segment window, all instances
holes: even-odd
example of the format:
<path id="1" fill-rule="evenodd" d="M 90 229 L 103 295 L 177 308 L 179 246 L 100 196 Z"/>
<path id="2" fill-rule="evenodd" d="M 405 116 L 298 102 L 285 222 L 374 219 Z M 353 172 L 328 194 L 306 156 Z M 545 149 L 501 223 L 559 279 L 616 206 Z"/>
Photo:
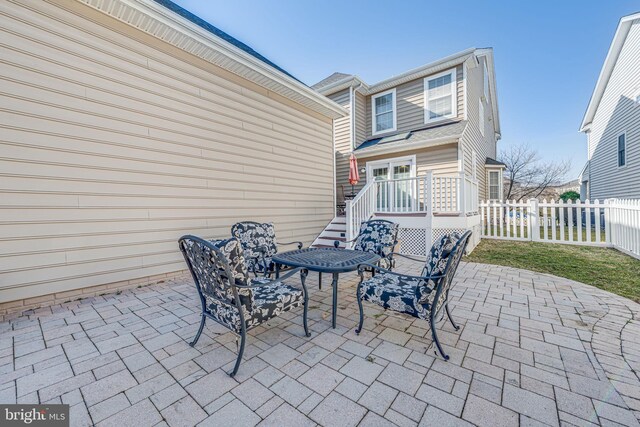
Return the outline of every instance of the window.
<path id="1" fill-rule="evenodd" d="M 372 96 L 371 100 L 372 106 L 372 133 L 373 135 L 389 131 L 396 131 L 396 111 L 395 107 L 396 103 L 396 93 L 395 88 L 391 90 Z"/>
<path id="2" fill-rule="evenodd" d="M 626 162 L 626 134 L 622 134 L 618 136 L 617 149 L 618 167 L 622 167 L 625 166 Z"/>
<path id="3" fill-rule="evenodd" d="M 500 193 L 500 171 L 489 171 L 489 200 L 501 200 Z"/>
<path id="4" fill-rule="evenodd" d="M 485 133 L 485 118 L 484 105 L 482 101 L 483 100 L 479 100 L 479 129 L 483 137 Z"/>
<path id="5" fill-rule="evenodd" d="M 431 77 L 425 78 L 424 82 L 425 92 L 425 122 L 435 121 L 456 116 L 456 99 L 455 95 L 456 85 L 456 71 L 454 69 Z"/>

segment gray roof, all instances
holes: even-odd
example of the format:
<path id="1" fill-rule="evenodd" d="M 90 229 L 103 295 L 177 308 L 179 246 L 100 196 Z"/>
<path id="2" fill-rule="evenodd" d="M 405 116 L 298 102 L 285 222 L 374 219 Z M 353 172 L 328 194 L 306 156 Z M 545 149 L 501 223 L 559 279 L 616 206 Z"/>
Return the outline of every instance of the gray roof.
<path id="1" fill-rule="evenodd" d="M 487 157 L 485 163 L 486 165 L 495 166 L 506 166 L 506 164 L 497 160 Z"/>
<path id="2" fill-rule="evenodd" d="M 159 4 L 188 20 L 211 33 L 224 40 L 270 66 L 302 83 L 301 81 L 296 78 L 291 74 L 256 51 L 249 46 L 235 38 L 199 17 L 178 5 L 170 0 L 154 0 Z"/>
<path id="3" fill-rule="evenodd" d="M 322 80 L 311 86 L 312 89 L 318 90 L 323 87 L 327 86 L 335 82 L 343 79 L 348 77 L 352 77 L 352 75 L 338 72 L 334 72 L 334 73 Z"/>
<path id="4" fill-rule="evenodd" d="M 355 150 L 357 152 L 361 150 L 366 151 L 371 148 L 383 146 L 391 148 L 396 147 L 401 149 L 406 145 L 429 144 L 432 140 L 435 144 L 441 140 L 449 137 L 453 139 L 461 136 L 468 122 L 465 120 L 460 120 L 420 129 L 408 132 L 402 132 L 377 138 L 370 139 L 360 144 Z"/>

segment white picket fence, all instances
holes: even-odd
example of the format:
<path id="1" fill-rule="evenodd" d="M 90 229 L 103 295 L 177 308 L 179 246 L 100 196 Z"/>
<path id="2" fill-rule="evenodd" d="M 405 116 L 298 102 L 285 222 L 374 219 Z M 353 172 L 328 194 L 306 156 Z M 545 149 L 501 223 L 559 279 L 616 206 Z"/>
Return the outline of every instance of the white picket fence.
<path id="1" fill-rule="evenodd" d="M 527 201 L 493 201 L 480 203 L 482 238 L 529 241 L 581 245 L 613 247 L 640 259 L 640 200 L 630 200 L 610 199 L 602 201 L 551 201 L 531 199 Z"/>

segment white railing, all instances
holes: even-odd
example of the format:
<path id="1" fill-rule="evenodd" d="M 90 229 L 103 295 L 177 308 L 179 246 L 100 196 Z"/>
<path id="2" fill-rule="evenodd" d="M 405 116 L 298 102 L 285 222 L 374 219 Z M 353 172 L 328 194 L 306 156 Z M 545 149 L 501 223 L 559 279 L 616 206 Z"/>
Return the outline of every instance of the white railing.
<path id="1" fill-rule="evenodd" d="M 581 245 L 614 247 L 640 259 L 640 201 L 611 199 L 603 201 L 540 201 L 532 199 L 527 201 L 501 201 L 481 202 L 480 207 L 482 237 L 486 238 L 543 242 Z"/>
<path id="2" fill-rule="evenodd" d="M 360 229 L 360 225 L 371 218 L 374 212 L 374 208 L 376 201 L 375 187 L 374 182 L 370 182 L 362 188 L 358 194 L 351 200 L 347 200 L 345 209 L 346 217 L 346 241 L 352 240 L 356 237 Z M 350 243 L 346 245 L 350 248 Z"/>
<path id="3" fill-rule="evenodd" d="M 374 208 L 376 212 L 387 213 L 416 213 L 420 212 L 449 213 L 457 213 L 462 214 L 478 212 L 478 182 L 462 174 L 455 176 L 444 176 L 438 175 L 434 176 L 432 172 L 427 172 L 426 174 L 418 177 L 375 181 L 375 190 L 376 196 Z"/>

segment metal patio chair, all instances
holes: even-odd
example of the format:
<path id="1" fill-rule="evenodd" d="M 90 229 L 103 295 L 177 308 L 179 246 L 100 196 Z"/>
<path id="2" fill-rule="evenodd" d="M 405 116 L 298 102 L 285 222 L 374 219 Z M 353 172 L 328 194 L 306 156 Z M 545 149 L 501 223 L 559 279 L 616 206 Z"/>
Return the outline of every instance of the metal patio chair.
<path id="1" fill-rule="evenodd" d="M 302 290 L 287 284 L 283 281 L 302 270 L 296 269 L 290 271 L 279 279 L 273 280 L 264 277 L 250 278 L 239 241 L 235 238 L 210 241 L 189 235 L 180 238 L 179 245 L 194 280 L 201 301 L 202 313 L 200 325 L 196 335 L 190 345 L 194 346 L 200 338 L 207 317 L 232 331 L 240 341 L 237 359 L 233 370 L 229 375 L 234 376 L 238 370 L 244 350 L 247 331 L 285 312 L 304 305 L 303 322 L 306 337 L 310 336 L 307 323 L 308 295 L 305 283 L 306 271 L 301 274 Z"/>
<path id="2" fill-rule="evenodd" d="M 357 250 L 374 253 L 380 256 L 379 266 L 388 270 L 392 270 L 395 267 L 393 258 L 394 254 L 394 249 L 398 242 L 397 238 L 399 229 L 398 224 L 387 220 L 373 219 L 362 223 L 358 235 L 353 239 L 345 242 L 345 244 L 355 242 L 352 249 Z M 338 249 L 340 242 L 336 240 L 333 245 Z"/>
<path id="3" fill-rule="evenodd" d="M 302 242 L 277 242 L 273 223 L 260 223 L 252 221 L 245 221 L 234 224 L 231 228 L 232 236 L 236 237 L 240 242 L 242 246 L 249 271 L 253 273 L 256 277 L 261 274 L 265 277 L 270 277 L 275 268 L 271 258 L 278 253 L 278 246 L 297 245 L 297 249 L 301 249 L 303 245 Z"/>
<path id="4" fill-rule="evenodd" d="M 456 233 L 444 236 L 434 244 L 429 253 L 424 267 L 420 276 L 415 276 L 395 273 L 371 264 L 362 264 L 358 270 L 361 279 L 357 289 L 357 297 L 360 315 L 358 327 L 355 332 L 359 334 L 363 327 L 364 317 L 362 301 L 368 301 L 397 312 L 405 313 L 429 322 L 433 338 L 439 353 L 446 360 L 450 359 L 448 355 L 444 353 L 436 332 L 436 318 L 444 306 L 447 317 L 455 329 L 460 330 L 453 320 L 448 305 L 448 298 L 453 278 L 463 255 L 472 232 L 468 231 L 461 236 Z M 364 272 L 367 268 L 379 273 L 364 281 Z M 397 255 L 416 261 L 420 260 L 404 255 Z"/>

